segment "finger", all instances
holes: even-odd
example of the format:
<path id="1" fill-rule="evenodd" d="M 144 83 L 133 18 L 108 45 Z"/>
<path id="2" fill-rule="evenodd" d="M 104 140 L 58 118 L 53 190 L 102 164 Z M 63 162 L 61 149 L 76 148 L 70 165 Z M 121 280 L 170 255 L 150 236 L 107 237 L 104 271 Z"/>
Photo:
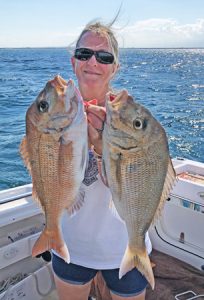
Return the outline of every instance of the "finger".
<path id="1" fill-rule="evenodd" d="M 106 111 L 104 107 L 97 106 L 93 105 L 89 105 L 87 108 L 86 113 L 87 111 L 87 114 L 91 113 L 95 115 L 103 121 L 105 120 L 106 116 Z"/>
<path id="2" fill-rule="evenodd" d="M 101 140 L 101 135 L 97 130 L 92 124 L 88 123 L 88 132 L 89 138 L 91 142 L 91 143 L 95 145 L 97 142 Z"/>
<path id="3" fill-rule="evenodd" d="M 96 129 L 103 130 L 104 122 L 103 120 L 102 120 L 97 116 L 94 114 L 90 113 L 87 115 L 87 119 L 90 124 Z"/>
<path id="4" fill-rule="evenodd" d="M 94 146 L 95 150 L 98 154 L 102 153 L 102 133 L 97 131 L 90 123 L 88 126 L 88 132 L 89 142 Z"/>
<path id="5" fill-rule="evenodd" d="M 97 132 L 97 130 L 90 124 L 88 124 L 88 132 L 89 142 L 92 146 L 93 144 L 94 150 L 95 152 L 100 155 L 102 154 L 102 133 Z"/>

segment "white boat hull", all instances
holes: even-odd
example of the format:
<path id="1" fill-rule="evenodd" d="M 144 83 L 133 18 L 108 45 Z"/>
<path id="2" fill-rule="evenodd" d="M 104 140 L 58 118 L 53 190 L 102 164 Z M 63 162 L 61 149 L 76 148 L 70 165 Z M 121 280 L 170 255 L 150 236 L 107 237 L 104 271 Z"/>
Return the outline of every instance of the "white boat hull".
<path id="1" fill-rule="evenodd" d="M 32 258 L 31 255 L 32 246 L 39 235 L 44 225 L 44 216 L 41 210 L 33 200 L 31 194 L 32 184 L 3 191 L 0 191 L 0 294 L 0 300 L 12 299 L 16 300 L 25 299 L 33 300 L 48 299 L 52 299 L 51 294 L 54 289 L 53 276 L 50 262 L 46 262 L 41 258 Z M 204 164 L 187 160 L 179 159 L 174 159 L 173 162 L 176 172 L 180 177 L 165 205 L 164 210 L 159 220 L 149 230 L 150 237 L 154 248 L 159 251 L 170 255 L 188 263 L 200 270 L 204 267 L 204 237 L 203 233 L 204 223 L 204 180 Z M 197 180 L 187 178 L 181 178 L 180 174 L 198 174 L 201 179 Z M 53 299 L 57 299 L 55 295 Z"/>

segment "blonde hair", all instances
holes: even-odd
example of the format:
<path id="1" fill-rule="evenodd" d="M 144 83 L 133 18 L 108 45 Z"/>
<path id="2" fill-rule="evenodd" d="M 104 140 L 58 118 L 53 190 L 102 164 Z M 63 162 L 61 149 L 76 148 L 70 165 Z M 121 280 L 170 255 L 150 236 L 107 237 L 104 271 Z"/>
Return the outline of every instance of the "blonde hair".
<path id="1" fill-rule="evenodd" d="M 114 21 L 107 25 L 103 24 L 100 22 L 91 22 L 87 24 L 81 33 L 77 40 L 76 44 L 76 48 L 78 48 L 80 43 L 80 41 L 84 34 L 88 32 L 92 32 L 99 35 L 103 37 L 106 37 L 112 49 L 115 60 L 116 61 L 114 61 L 117 65 L 119 61 L 119 48 L 117 40 L 111 27 L 115 20 L 114 18 Z"/>

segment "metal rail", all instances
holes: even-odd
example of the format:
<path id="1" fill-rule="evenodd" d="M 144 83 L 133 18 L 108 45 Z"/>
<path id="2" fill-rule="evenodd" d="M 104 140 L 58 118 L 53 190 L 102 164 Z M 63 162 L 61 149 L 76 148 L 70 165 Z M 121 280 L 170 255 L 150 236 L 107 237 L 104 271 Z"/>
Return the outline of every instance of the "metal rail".
<path id="1" fill-rule="evenodd" d="M 177 300 L 182 300 L 180 299 L 186 300 L 200 299 L 203 298 L 204 300 L 204 294 L 199 294 L 199 295 L 194 292 L 194 291 L 189 290 L 187 291 L 186 291 L 176 295 L 175 298 Z M 186 298 L 184 299 L 185 298 L 181 296 L 186 296 Z"/>
<path id="2" fill-rule="evenodd" d="M 26 198 L 32 196 L 32 192 L 26 192 L 28 193 L 24 193 L 8 197 L 0 200 L 0 205 L 3 204 L 11 202 L 17 200 L 24 198 Z"/>
<path id="3" fill-rule="evenodd" d="M 178 199 L 181 200 L 185 200 L 191 203 L 202 206 L 203 208 L 204 206 L 204 205 L 199 202 L 192 200 L 188 198 L 184 197 L 171 193 L 170 194 L 169 198 L 173 197 Z"/>

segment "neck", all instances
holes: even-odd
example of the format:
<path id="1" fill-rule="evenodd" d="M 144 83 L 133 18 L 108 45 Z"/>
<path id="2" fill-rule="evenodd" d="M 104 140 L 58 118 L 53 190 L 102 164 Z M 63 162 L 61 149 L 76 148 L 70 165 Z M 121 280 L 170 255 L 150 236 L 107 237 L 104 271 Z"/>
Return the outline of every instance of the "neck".
<path id="1" fill-rule="evenodd" d="M 89 88 L 90 89 L 84 88 L 79 85 L 79 89 L 81 93 L 82 97 L 84 101 L 89 101 L 93 99 L 97 99 L 99 107 L 100 106 L 104 106 L 105 104 L 105 100 L 106 94 L 111 90 L 108 86 L 106 89 L 101 90 L 98 88 L 95 89 Z"/>

